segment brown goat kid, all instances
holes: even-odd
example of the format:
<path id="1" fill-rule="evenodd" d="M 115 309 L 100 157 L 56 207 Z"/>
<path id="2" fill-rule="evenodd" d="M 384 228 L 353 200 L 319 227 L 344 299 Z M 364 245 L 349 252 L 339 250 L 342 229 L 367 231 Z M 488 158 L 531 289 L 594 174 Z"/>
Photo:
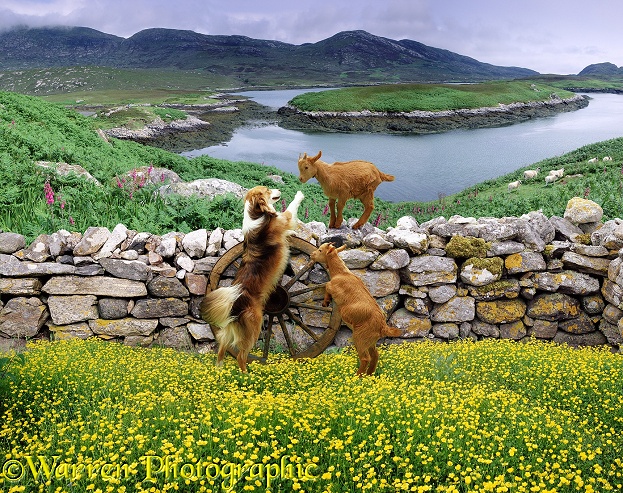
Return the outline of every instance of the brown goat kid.
<path id="1" fill-rule="evenodd" d="M 357 351 L 360 363 L 357 375 L 372 375 L 375 371 L 379 359 L 379 355 L 376 344 L 381 337 L 396 337 L 402 335 L 400 330 L 388 326 L 383 312 L 361 279 L 352 273 L 338 254 L 345 246 L 337 248 L 331 243 L 324 243 L 310 255 L 313 261 L 322 263 L 327 266 L 331 279 L 326 285 L 323 306 L 328 306 L 332 298 L 335 301 L 343 321 L 353 332 L 353 342 Z"/>
<path id="2" fill-rule="evenodd" d="M 304 156 L 299 156 L 298 165 L 300 175 L 299 179 L 303 184 L 311 178 L 316 178 L 329 200 L 330 217 L 329 228 L 339 228 L 343 220 L 343 209 L 348 199 L 354 198 L 360 200 L 364 206 L 364 211 L 362 215 L 352 228 L 357 229 L 367 222 L 374 208 L 374 193 L 379 184 L 384 181 L 393 181 L 395 177 L 382 172 L 373 164 L 369 162 L 358 160 L 343 162 L 326 163 L 320 160 L 322 150 L 317 155 L 309 158 L 305 152 Z M 337 202 L 337 215 L 336 212 L 336 200 Z"/>

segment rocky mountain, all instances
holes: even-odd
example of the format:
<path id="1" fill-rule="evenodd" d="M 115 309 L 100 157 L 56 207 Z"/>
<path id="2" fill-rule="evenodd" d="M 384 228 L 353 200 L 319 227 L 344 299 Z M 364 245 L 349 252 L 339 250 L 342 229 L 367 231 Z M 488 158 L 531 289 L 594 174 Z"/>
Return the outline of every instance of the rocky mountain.
<path id="1" fill-rule="evenodd" d="M 591 64 L 583 69 L 578 75 L 581 76 L 623 76 L 623 67 L 618 67 L 614 64 L 609 62 L 605 62 L 603 63 Z"/>
<path id="2" fill-rule="evenodd" d="M 143 30 L 128 38 L 123 38 L 82 27 L 63 27 L 33 28 L 21 27 L 0 32 L 0 69 L 5 71 L 40 68 L 93 65 L 121 68 L 162 68 L 186 70 L 200 70 L 235 78 L 245 83 L 277 82 L 282 83 L 317 83 L 341 81 L 347 82 L 468 81 L 515 78 L 536 75 L 537 72 L 525 68 L 496 66 L 445 50 L 434 48 L 412 40 L 394 40 L 373 35 L 364 31 L 345 31 L 319 42 L 296 45 L 275 41 L 253 39 L 245 36 L 204 35 L 192 31 L 157 28 Z"/>

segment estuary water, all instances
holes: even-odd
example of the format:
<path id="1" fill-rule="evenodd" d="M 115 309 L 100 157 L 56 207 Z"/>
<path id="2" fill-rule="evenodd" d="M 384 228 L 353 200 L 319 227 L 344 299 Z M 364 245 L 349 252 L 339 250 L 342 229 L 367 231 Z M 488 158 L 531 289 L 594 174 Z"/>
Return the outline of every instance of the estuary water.
<path id="1" fill-rule="evenodd" d="M 396 176 L 395 182 L 384 182 L 377 188 L 376 196 L 387 201 L 428 201 L 438 199 L 440 195 L 453 194 L 485 180 L 495 178 L 544 159 L 561 155 L 588 144 L 623 136 L 623 96 L 611 94 L 590 94 L 591 100 L 587 108 L 496 128 L 461 130 L 429 135 L 403 135 L 347 133 L 305 132 L 283 129 L 275 124 L 253 127 L 249 126 L 238 128 L 228 143 L 185 152 L 181 155 L 192 157 L 206 154 L 216 158 L 266 164 L 298 175 L 297 160 L 300 153 L 314 155 L 322 149 L 322 161 L 329 162 L 359 159 L 370 161 L 383 171 Z M 237 94 L 251 98 L 256 102 L 276 109 L 284 105 L 296 95 L 310 90 L 244 91 Z"/>

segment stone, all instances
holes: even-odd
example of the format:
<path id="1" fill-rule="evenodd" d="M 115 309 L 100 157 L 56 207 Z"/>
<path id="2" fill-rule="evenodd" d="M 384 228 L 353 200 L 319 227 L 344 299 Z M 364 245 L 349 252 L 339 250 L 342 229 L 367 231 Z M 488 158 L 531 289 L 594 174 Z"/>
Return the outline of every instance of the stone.
<path id="1" fill-rule="evenodd" d="M 453 236 L 447 244 L 445 249 L 448 256 L 454 258 L 471 258 L 469 257 L 483 258 L 487 256 L 487 252 L 489 245 L 484 239 L 480 238 L 471 237 Z"/>
<path id="2" fill-rule="evenodd" d="M 178 349 L 188 349 L 193 347 L 193 343 L 187 329 L 184 326 L 180 327 L 166 328 L 160 332 L 154 342 L 155 344 L 160 346 Z"/>
<path id="3" fill-rule="evenodd" d="M 22 251 L 20 256 L 24 258 L 32 261 L 38 263 L 44 262 L 50 258 L 50 254 L 49 245 L 50 239 L 49 235 L 42 234 L 37 237 L 26 249 Z"/>
<path id="4" fill-rule="evenodd" d="M 504 300 L 484 301 L 476 302 L 476 314 L 479 320 L 491 324 L 499 324 L 513 322 L 521 319 L 526 312 L 526 303 L 521 299 L 513 299 L 511 300 Z"/>
<path id="5" fill-rule="evenodd" d="M 603 214 L 603 210 L 600 205 L 590 200 L 578 197 L 573 197 L 568 202 L 564 213 L 564 217 L 570 220 L 574 224 L 579 224 L 596 222 L 601 221 Z"/>
<path id="6" fill-rule="evenodd" d="M 601 293 L 606 301 L 618 307 L 623 309 L 623 288 L 617 284 L 612 282 L 608 279 L 605 279 L 602 285 Z"/>
<path id="7" fill-rule="evenodd" d="M 494 324 L 487 323 L 477 319 L 472 322 L 471 331 L 476 335 L 484 337 L 499 338 L 500 334 L 499 328 Z"/>
<path id="8" fill-rule="evenodd" d="M 26 244 L 25 238 L 23 235 L 16 233 L 4 232 L 0 232 L 0 254 L 11 254 L 25 248 Z"/>
<path id="9" fill-rule="evenodd" d="M 430 333 L 432 328 L 432 324 L 429 318 L 418 317 L 404 308 L 400 308 L 393 313 L 388 322 L 388 325 L 395 327 L 403 331 L 402 338 L 420 338 L 427 337 Z"/>
<path id="10" fill-rule="evenodd" d="M 502 339 L 519 340 L 526 336 L 527 332 L 526 328 L 522 320 L 518 320 L 508 323 L 504 323 L 500 324 L 499 329 L 500 335 L 498 336 Z"/>
<path id="11" fill-rule="evenodd" d="M 503 279 L 484 286 L 468 286 L 469 295 L 478 301 L 489 301 L 503 298 L 514 299 L 518 297 L 521 289 L 520 282 L 516 279 L 510 278 L 508 279 Z"/>
<path id="12" fill-rule="evenodd" d="M 608 269 L 611 261 L 605 258 L 590 257 L 581 255 L 570 251 L 563 253 L 562 260 L 567 269 L 571 269 L 590 274 L 606 277 L 608 276 Z"/>
<path id="13" fill-rule="evenodd" d="M 373 250 L 361 248 L 357 248 L 353 249 L 350 249 L 340 252 L 339 255 L 349 269 L 365 269 L 379 257 L 379 253 Z"/>
<path id="14" fill-rule="evenodd" d="M 463 282 L 469 285 L 476 286 L 485 286 L 501 279 L 503 271 L 503 260 L 499 257 L 494 257 L 490 258 L 469 258 L 461 265 L 460 277 Z"/>
<path id="15" fill-rule="evenodd" d="M 200 258 L 204 256 L 207 247 L 208 237 L 207 229 L 200 229 L 186 234 L 182 241 L 182 246 L 188 255 L 192 258 Z"/>
<path id="16" fill-rule="evenodd" d="M 403 280 L 415 286 L 436 285 L 454 283 L 457 279 L 458 267 L 454 259 L 446 257 L 441 257 L 426 255 L 423 255 L 412 258 L 409 264 L 406 268 L 400 271 L 406 274 Z"/>
<path id="17" fill-rule="evenodd" d="M 407 266 L 410 261 L 410 255 L 403 249 L 392 249 L 381 255 L 370 265 L 370 269 L 375 270 L 398 270 Z"/>
<path id="18" fill-rule="evenodd" d="M 201 323 L 189 323 L 187 326 L 188 331 L 194 340 L 200 342 L 210 341 L 214 341 L 215 337 L 213 333 L 209 324 Z"/>
<path id="19" fill-rule="evenodd" d="M 504 263 L 509 275 L 512 275 L 520 273 L 545 270 L 547 266 L 542 254 L 537 252 L 529 251 L 525 251 L 510 255 L 505 259 Z"/>
<path id="20" fill-rule="evenodd" d="M 390 249 L 394 247 L 394 244 L 386 239 L 380 234 L 376 233 L 370 233 L 363 238 L 363 244 L 369 248 L 374 249 L 378 251 L 385 251 Z"/>
<path id="21" fill-rule="evenodd" d="M 581 298 L 581 304 L 582 308 L 587 314 L 592 315 L 596 315 L 601 313 L 605 311 L 605 302 L 601 294 L 597 293 L 596 294 L 585 296 Z"/>
<path id="22" fill-rule="evenodd" d="M 505 256 L 521 252 L 525 250 L 525 244 L 518 242 L 508 240 L 510 241 L 497 241 L 491 242 L 490 246 L 487 252 L 487 257 Z"/>
<path id="23" fill-rule="evenodd" d="M 0 278 L 0 294 L 16 296 L 35 296 L 41 293 L 42 282 L 38 279 L 34 278 Z"/>
<path id="24" fill-rule="evenodd" d="M 187 288 L 176 278 L 172 278 L 160 276 L 157 276 L 146 284 L 148 292 L 151 296 L 162 298 L 184 298 L 189 296 L 190 294 Z M 201 294 L 205 294 L 205 291 Z"/>
<path id="25" fill-rule="evenodd" d="M 127 317 L 129 310 L 129 300 L 122 298 L 100 298 L 98 302 L 98 308 L 99 318 L 112 320 Z"/>
<path id="26" fill-rule="evenodd" d="M 88 323 L 84 322 L 65 325 L 57 325 L 48 323 L 47 326 L 51 333 L 51 339 L 54 340 L 87 339 L 94 336 L 93 331 L 89 328 Z"/>
<path id="27" fill-rule="evenodd" d="M 165 317 L 185 317 L 188 313 L 188 304 L 179 299 L 173 298 L 159 298 L 157 299 L 152 298 L 148 299 L 138 299 L 130 315 L 140 319 L 147 319 Z"/>
<path id="28" fill-rule="evenodd" d="M 47 294 L 54 295 L 91 294 L 97 296 L 119 297 L 126 298 L 142 297 L 147 295 L 147 290 L 145 284 L 141 282 L 110 277 L 100 276 L 96 278 L 83 278 L 75 276 L 62 276 L 58 277 L 53 277 L 44 284 L 42 291 Z"/>
<path id="29" fill-rule="evenodd" d="M 97 297 L 92 295 L 79 295 L 57 296 L 49 296 L 47 303 L 53 323 L 56 325 L 68 325 L 89 320 L 98 318 L 97 301 Z"/>
<path id="30" fill-rule="evenodd" d="M 88 321 L 89 327 L 94 334 L 116 337 L 124 337 L 132 335 L 139 336 L 149 336 L 156 330 L 158 323 L 157 319 L 150 320 L 128 317 L 117 320 L 111 320 L 97 319 Z"/>
<path id="31" fill-rule="evenodd" d="M 187 289 L 191 295 L 203 296 L 206 292 L 208 281 L 207 277 L 203 275 L 199 275 L 190 273 L 186 273 L 184 283 Z"/>
<path id="32" fill-rule="evenodd" d="M 75 246 L 73 251 L 74 255 L 85 256 L 93 254 L 99 251 L 109 238 L 111 234 L 107 227 L 89 227 L 83 236 L 80 242 Z"/>
<path id="33" fill-rule="evenodd" d="M 17 338 L 29 338 L 33 337 L 37 334 L 48 318 L 49 314 L 47 307 L 36 297 L 16 297 L 7 301 L 0 311 L 0 333 L 6 337 Z"/>
<path id="34" fill-rule="evenodd" d="M 586 334 L 573 334 L 559 330 L 552 341 L 558 344 L 565 344 L 573 347 L 596 346 L 601 346 L 607 343 L 607 339 L 600 331 L 596 331 Z"/>
<path id="35" fill-rule="evenodd" d="M 408 297 L 404 301 L 404 307 L 409 311 L 417 315 L 429 317 L 430 313 L 430 308 L 433 306 L 430 300 L 418 298 Z"/>
<path id="36" fill-rule="evenodd" d="M 619 347 L 623 345 L 623 331 L 619 328 L 618 324 L 613 324 L 605 320 L 601 320 L 599 324 L 599 330 L 606 338 L 609 344 Z"/>
<path id="37" fill-rule="evenodd" d="M 148 281 L 151 277 L 151 271 L 147 264 L 139 260 L 127 260 L 107 258 L 101 258 L 99 261 L 105 271 L 118 278 L 140 281 Z"/>
<path id="38" fill-rule="evenodd" d="M 210 234 L 207 241 L 207 245 L 205 254 L 208 256 L 213 256 L 217 255 L 222 245 L 223 240 L 224 232 L 223 228 L 215 228 Z"/>
<path id="39" fill-rule="evenodd" d="M 385 270 L 383 271 L 374 271 L 358 269 L 350 271 L 362 280 L 373 297 L 383 297 L 398 292 L 400 287 L 400 274 L 396 271 Z"/>
<path id="40" fill-rule="evenodd" d="M 53 262 L 46 262 L 40 263 L 28 261 L 21 261 L 13 255 L 0 254 L 0 276 L 11 277 L 46 276 L 68 274 L 74 274 L 76 270 L 75 266 Z"/>
<path id="41" fill-rule="evenodd" d="M 529 301 L 527 311 L 528 316 L 532 318 L 553 321 L 558 321 L 577 317 L 581 313 L 580 304 L 577 299 L 565 294 L 559 293 L 554 293 L 550 294 L 539 294 Z"/>
<path id="42" fill-rule="evenodd" d="M 554 338 L 557 332 L 558 328 L 558 322 L 539 319 L 535 319 L 533 324 L 531 328 L 531 335 L 537 338 L 542 339 L 546 339 L 550 340 Z"/>
<path id="43" fill-rule="evenodd" d="M 439 324 L 434 324 L 432 328 L 432 333 L 437 337 L 442 339 L 451 340 L 459 338 L 459 326 L 454 323 L 443 323 Z"/>
<path id="44" fill-rule="evenodd" d="M 412 254 L 417 255 L 425 253 L 429 245 L 428 235 L 424 233 L 400 229 L 393 229 L 387 233 L 387 240 L 391 242 L 398 247 L 408 249 Z"/>
<path id="45" fill-rule="evenodd" d="M 589 275 L 569 270 L 554 273 L 550 272 L 540 272 L 533 274 L 534 288 L 544 291 L 556 292 L 557 291 L 568 294 L 577 295 L 586 295 L 598 293 L 600 289 L 600 283 L 598 279 Z"/>
<path id="46" fill-rule="evenodd" d="M 579 315 L 574 318 L 560 321 L 558 325 L 558 329 L 574 334 L 584 334 L 592 332 L 596 330 L 596 328 L 593 322 L 589 316 L 585 313 L 580 311 Z"/>
<path id="47" fill-rule="evenodd" d="M 473 320 L 475 316 L 475 308 L 476 304 L 473 298 L 466 296 L 465 297 L 457 296 L 445 303 L 440 305 L 437 305 L 432 309 L 430 317 L 433 322 L 454 322 L 458 323 Z"/>
<path id="48" fill-rule="evenodd" d="M 457 287 L 452 284 L 445 284 L 447 285 L 435 286 L 429 288 L 428 295 L 433 302 L 436 303 L 441 304 L 445 303 L 455 296 L 457 292 Z"/>
<path id="49" fill-rule="evenodd" d="M 106 241 L 98 252 L 98 253 L 94 255 L 94 259 L 105 258 L 110 257 L 115 249 L 119 247 L 127 238 L 127 234 L 128 230 L 126 226 L 122 224 L 117 224 Z"/>

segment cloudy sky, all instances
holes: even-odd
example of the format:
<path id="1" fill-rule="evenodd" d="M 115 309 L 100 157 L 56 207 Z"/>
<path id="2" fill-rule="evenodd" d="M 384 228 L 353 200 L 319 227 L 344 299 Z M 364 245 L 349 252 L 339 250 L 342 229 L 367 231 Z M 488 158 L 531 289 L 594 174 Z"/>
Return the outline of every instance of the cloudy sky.
<path id="1" fill-rule="evenodd" d="M 621 25 L 623 2 L 608 0 L 443 0 L 109 0 L 0 0 L 0 30 L 17 24 L 33 26 L 52 25 L 65 25 L 90 27 L 106 33 L 127 37 L 145 28 L 158 27 L 190 30 L 204 34 L 239 35 L 298 44 L 323 40 L 340 31 L 361 29 L 375 35 L 397 40 L 410 39 L 472 57 L 480 61 L 497 65 L 526 67 L 542 73 L 575 74 L 591 63 L 609 62 L 623 66 L 623 37 Z"/>

